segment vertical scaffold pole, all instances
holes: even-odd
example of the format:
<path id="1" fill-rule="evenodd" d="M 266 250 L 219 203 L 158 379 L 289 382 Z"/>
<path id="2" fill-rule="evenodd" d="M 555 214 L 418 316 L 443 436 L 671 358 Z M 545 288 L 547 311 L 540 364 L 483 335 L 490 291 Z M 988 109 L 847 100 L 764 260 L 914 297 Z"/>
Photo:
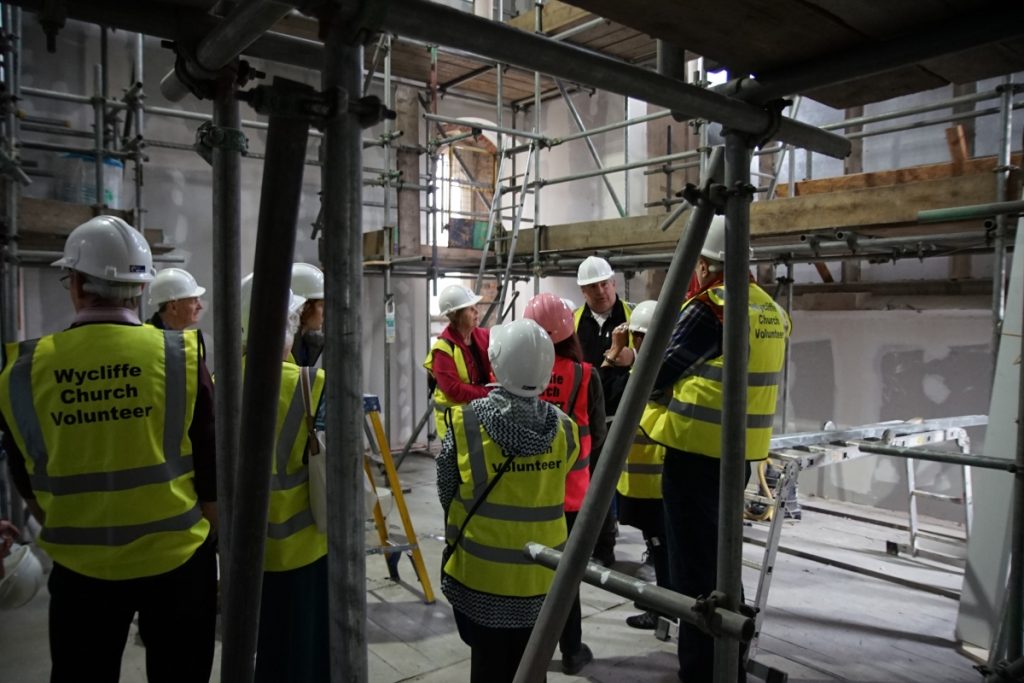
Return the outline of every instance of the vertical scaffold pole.
<path id="1" fill-rule="evenodd" d="M 361 129 L 355 113 L 341 112 L 326 126 L 322 175 L 326 272 L 326 314 L 328 339 L 325 348 L 327 419 L 326 429 L 332 453 L 327 462 L 329 508 L 328 549 L 331 680 L 337 683 L 361 683 L 367 681 L 365 553 L 362 470 L 363 447 L 362 356 L 351 351 L 362 347 L 362 320 L 361 311 L 363 247 L 362 240 L 362 152 Z M 348 41 L 340 23 L 327 27 L 322 85 L 325 91 L 341 87 L 354 99 L 361 91 L 363 47 Z"/>
<path id="2" fill-rule="evenodd" d="M 230 562 L 231 520 L 234 507 L 234 481 L 238 449 L 239 428 L 241 417 L 241 388 L 242 384 L 240 291 L 241 269 L 241 150 L 239 146 L 217 145 L 212 152 L 213 252 L 213 303 L 217 314 L 214 318 L 214 340 L 217 377 L 216 403 L 218 488 L 218 508 L 221 527 L 219 545 L 222 562 L 225 566 Z M 213 124 L 220 129 L 236 131 L 236 135 L 242 136 L 239 105 L 231 79 L 223 79 L 218 85 L 213 111 Z"/>
<path id="3" fill-rule="evenodd" d="M 738 611 L 742 590 L 742 531 L 743 493 L 746 482 L 746 439 L 748 331 L 749 269 L 749 220 L 752 189 L 749 185 L 750 151 L 746 136 L 729 130 L 726 134 L 726 151 L 725 182 L 728 192 L 725 211 L 726 234 L 725 290 L 728 303 L 724 315 L 723 356 L 725 363 L 723 378 L 722 441 L 720 471 L 717 570 L 716 589 L 725 595 L 723 608 Z M 732 682 L 737 679 L 739 660 L 739 644 L 733 640 L 719 637 L 715 642 L 715 679 L 717 683 Z"/>

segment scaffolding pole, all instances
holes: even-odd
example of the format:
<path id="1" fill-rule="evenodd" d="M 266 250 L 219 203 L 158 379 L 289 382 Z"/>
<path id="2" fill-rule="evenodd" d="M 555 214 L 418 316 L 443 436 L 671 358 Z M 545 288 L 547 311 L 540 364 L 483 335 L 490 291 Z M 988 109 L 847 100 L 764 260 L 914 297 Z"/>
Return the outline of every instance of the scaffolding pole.
<path id="1" fill-rule="evenodd" d="M 845 157 L 850 152 L 850 143 L 842 137 L 787 118 L 775 120 L 770 112 L 717 93 L 677 81 L 596 53 L 527 33 L 424 0 L 394 0 L 371 17 L 367 17 L 368 28 L 389 31 L 436 43 L 462 46 L 472 52 L 500 62 L 516 63 L 526 68 L 646 101 L 691 116 L 718 121 L 726 128 L 757 135 L 774 131 L 773 138 L 837 158 Z"/>
<path id="2" fill-rule="evenodd" d="M 678 243 L 674 258 L 668 270 L 645 342 L 645 353 L 639 355 L 624 392 L 616 418 L 611 425 L 600 460 L 549 590 L 534 628 L 515 679 L 516 683 L 526 683 L 542 680 L 582 577 L 614 493 L 619 474 L 625 462 L 669 339 L 676 316 L 685 298 L 686 286 L 695 266 L 714 212 L 714 206 L 702 198 L 691 213 L 686 229 Z M 715 150 L 703 186 L 705 190 L 717 179 L 721 179 L 724 155 L 720 148 Z"/>
<path id="3" fill-rule="evenodd" d="M 214 29 L 206 32 L 191 55 L 185 55 L 184 68 L 192 77 L 203 78 L 212 72 L 216 72 L 233 60 L 292 10 L 290 5 L 270 0 L 253 0 L 237 4 Z M 176 69 L 171 69 L 160 82 L 160 91 L 170 101 L 180 101 L 189 94 L 189 89 L 180 79 Z"/>
<path id="4" fill-rule="evenodd" d="M 722 356 L 724 360 L 723 380 L 722 433 L 720 472 L 717 572 L 717 591 L 724 594 L 720 603 L 726 610 L 737 611 L 742 601 L 742 550 L 743 498 L 746 481 L 747 363 L 749 351 L 749 287 L 749 219 L 753 188 L 749 184 L 750 151 L 748 138 L 739 132 L 726 132 L 725 184 L 729 193 L 725 208 L 726 230 L 725 290 L 730 304 L 725 308 Z M 719 683 L 736 681 L 739 662 L 739 650 L 735 641 L 720 639 L 715 641 L 715 680 Z"/>
<path id="5" fill-rule="evenodd" d="M 215 356 L 217 360 L 216 423 L 219 517 L 221 526 L 219 548 L 223 565 L 230 566 L 231 528 L 235 497 L 234 493 L 241 415 L 241 389 L 242 385 L 240 289 L 241 273 L 241 150 L 238 146 L 217 145 L 212 152 L 212 181 L 213 273 L 213 303 L 217 314 L 213 320 Z M 233 84 L 221 80 L 213 106 L 214 126 L 241 135 L 239 105 Z M 230 590 L 225 577 L 221 588 L 225 593 Z"/>
<path id="6" fill-rule="evenodd" d="M 230 557 L 226 573 L 229 589 L 223 622 L 222 680 L 228 683 L 250 683 L 254 674 L 263 571 L 264 549 L 267 532 L 271 469 L 276 440 L 275 429 L 281 382 L 281 362 L 286 328 L 292 258 L 294 251 L 297 220 L 302 191 L 303 162 L 306 150 L 308 124 L 306 120 L 271 114 L 267 140 L 267 158 L 263 170 L 247 339 L 238 452 L 245 454 L 246 466 L 236 468 L 234 486 L 236 497 L 232 518 Z"/>
<path id="7" fill-rule="evenodd" d="M 20 184 L 13 172 L 3 180 L 6 207 L 0 263 L 0 282 L 2 310 L 0 314 L 0 326 L 3 343 L 18 342 L 18 312 L 20 308 L 19 284 L 18 207 Z M 3 25 L 2 29 L 5 39 L 3 46 L 3 94 L 4 132 L 3 151 L 10 162 L 20 169 L 18 153 L 18 122 L 16 114 L 20 82 L 20 35 L 21 9 L 5 4 L 1 9 Z M 10 488 L 10 511 L 0 509 L 0 514 L 9 513 L 12 523 L 21 530 L 25 528 L 23 501 L 13 484 Z M 5 485 L 7 475 L 6 470 L 0 478 L 0 486 Z"/>
<path id="8" fill-rule="evenodd" d="M 326 313 L 328 338 L 325 349 L 327 419 L 326 432 L 332 436 L 332 456 L 327 459 L 327 494 L 334 503 L 328 507 L 328 549 L 331 679 L 336 682 L 363 683 L 368 679 L 366 628 L 365 537 L 363 506 L 363 376 L 361 355 L 352 351 L 363 346 L 361 305 L 363 249 L 360 170 L 362 166 L 361 129 L 355 111 L 341 112 L 326 124 L 322 176 L 324 228 L 323 239 L 325 260 L 330 266 L 326 271 Z M 325 92 L 339 88 L 353 96 L 360 92 L 363 67 L 363 47 L 347 40 L 349 26 L 338 18 L 326 27 L 325 59 L 322 68 L 322 87 Z"/>
<path id="9" fill-rule="evenodd" d="M 991 348 L 993 359 L 997 358 L 1005 311 L 1006 293 L 1006 215 L 999 214 L 995 217 L 996 225 L 994 240 L 992 308 L 993 330 Z M 1013 88 L 1012 77 L 1007 77 L 1001 87 L 1000 128 L 1000 143 L 996 179 L 996 203 L 1007 201 L 1007 186 L 1011 169 L 1010 165 L 1012 150 L 1012 106 Z M 1018 651 L 1014 660 L 1020 656 Z"/>

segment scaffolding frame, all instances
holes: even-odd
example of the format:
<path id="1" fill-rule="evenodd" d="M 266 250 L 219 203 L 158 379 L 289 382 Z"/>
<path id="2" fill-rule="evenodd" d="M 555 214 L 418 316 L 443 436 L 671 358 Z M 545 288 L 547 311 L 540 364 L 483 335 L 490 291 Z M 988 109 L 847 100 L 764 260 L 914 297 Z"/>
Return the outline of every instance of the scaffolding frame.
<path id="1" fill-rule="evenodd" d="M 492 26 L 474 17 L 458 17 L 450 10 L 417 0 L 403 0 L 374 18 L 364 28 L 408 34 L 447 44 L 466 44 L 471 53 L 492 57 L 500 64 L 519 62 L 537 72 L 549 72 L 570 80 L 588 81 L 587 70 L 595 70 L 606 78 L 611 90 L 728 123 L 733 130 L 727 137 L 726 183 L 749 184 L 742 178 L 749 170 L 750 141 L 742 133 L 757 133 L 767 129 L 767 118 L 756 109 L 735 101 L 715 100 L 689 92 L 682 96 L 677 92 L 663 95 L 654 91 L 669 83 L 637 68 L 554 49 L 552 39 L 507 33 L 505 27 Z M 361 387 L 361 371 L 356 362 L 343 356 L 344 339 L 359 339 L 361 325 L 358 309 L 352 310 L 352 301 L 359 301 L 361 272 L 361 183 L 351 179 L 360 177 L 362 144 L 354 115 L 345 113 L 329 123 L 325 136 L 324 175 L 324 250 L 333 267 L 328 270 L 329 314 L 332 319 L 347 321 L 331 330 L 334 343 L 328 344 L 326 367 L 340 369 L 329 382 L 329 395 L 339 411 L 328 416 L 328 429 L 340 434 L 349 426 L 342 414 L 359 415 L 357 396 L 354 402 L 352 387 Z M 325 22 L 326 43 L 322 48 L 279 36 L 262 34 L 272 24 L 260 25 L 278 10 L 269 6 L 277 3 L 255 1 L 221 21 L 211 18 L 202 25 L 212 27 L 206 34 L 205 45 L 217 44 L 216 59 L 207 54 L 200 65 L 210 70 L 220 69 L 245 49 L 267 59 L 296 63 L 324 71 L 324 88 L 339 87 L 359 93 L 362 76 L 362 48 L 353 47 L 339 25 Z M 354 553 L 360 542 L 347 520 L 342 516 L 346 511 L 339 510 L 333 518 L 330 535 L 332 638 L 337 647 L 332 652 L 332 671 L 335 678 L 366 680 L 365 630 L 359 625 L 359 599 L 346 603 L 361 586 L 361 553 Z M 223 176 L 214 175 L 215 215 L 219 212 L 223 230 L 217 236 L 228 253 L 238 238 L 238 212 L 232 208 L 232 195 L 238 199 L 237 167 L 241 157 L 238 151 L 225 150 L 221 168 Z M 171 23 L 158 13 L 144 19 L 140 13 L 100 0 L 69 9 L 74 18 L 160 35 L 159 22 Z M 817 129 L 783 119 L 777 134 L 782 141 L 832 154 L 841 154 L 845 146 L 836 139 L 827 138 Z M 345 498 L 355 508 L 360 502 L 360 479 L 343 467 L 344 457 L 362 446 L 357 438 L 345 446 L 329 466 L 331 481 Z M 4 260 L 5 340 L 17 327 L 5 319 L 15 308 L 5 305 L 18 288 L 9 286 L 16 256 L 16 201 L 9 204 Z M 671 265 L 678 272 L 681 264 L 694 259 L 709 218 L 708 210 L 691 212 L 690 227 Z M 573 564 L 573 551 L 583 552 L 589 530 L 583 522 L 588 516 L 585 508 L 556 575 L 556 585 L 564 575 L 565 564 Z M 237 100 L 232 113 L 233 87 L 218 95 L 214 117 L 236 129 L 242 125 L 237 115 Z M 729 265 L 735 277 L 747 269 L 746 249 L 741 248 L 749 237 L 743 228 L 733 235 L 732 253 L 741 255 Z M 225 301 L 220 315 L 238 330 L 238 300 L 230 282 L 224 282 Z M 660 302 L 648 343 L 659 337 L 667 338 L 670 305 Z M 735 226 L 747 227 L 749 204 L 738 198 L 726 208 Z M 730 664 L 736 643 L 724 644 L 718 657 L 718 680 L 728 680 Z M 735 520 L 723 518 L 723 554 L 734 555 Z M 729 392 L 726 421 L 742 418 L 743 408 L 739 401 L 742 391 Z M 236 424 L 245 424 L 247 416 L 225 414 L 218 395 L 218 418 L 224 417 L 228 434 L 237 435 Z M 745 367 L 735 360 L 727 364 L 727 386 L 745 380 Z M 608 439 L 616 444 L 635 428 L 635 420 L 622 419 Z M 433 254 L 429 271 L 436 285 L 438 270 L 435 211 L 427 212 L 432 220 Z M 723 459 L 728 490 L 736 481 L 735 470 L 742 463 L 733 456 Z M 737 343 L 746 320 L 727 322 L 727 344 Z M 732 563 L 722 561 L 720 583 L 728 587 L 736 583 Z M 535 288 L 539 287 L 540 259 L 536 239 L 533 269 Z M 538 79 L 534 99 L 534 118 L 539 120 L 542 99 Z M 13 152 L 17 125 L 7 120 L 8 146 Z M 425 13 L 443 14 L 448 21 L 424 22 Z M 225 680 L 244 680 L 244 665 L 237 673 L 225 672 Z M 14 4 L 38 11 L 38 2 L 18 0 Z M 101 139 L 95 147 L 98 166 L 106 146 Z M 810 77 L 819 84 L 828 82 L 828 74 L 819 72 Z M 643 393 L 634 379 L 627 389 L 628 395 Z M 385 181 L 384 210 L 389 211 L 389 181 Z M 523 662 L 526 668 L 543 658 L 535 654 Z M 395 262 L 386 257 L 386 275 L 389 279 Z M 97 106 L 97 122 L 101 122 L 106 107 Z M 535 192 L 535 217 L 539 217 L 539 192 Z M 436 54 L 432 92 L 437 93 Z M 727 452 L 737 451 L 737 443 L 726 443 Z M 286 47 L 297 47 L 295 54 L 285 57 Z M 535 633 L 550 625 L 542 619 Z M 597 482 L 606 483 L 609 477 L 598 474 Z M 231 384 L 233 371 L 228 370 L 225 380 Z M 717 176 L 718 170 L 710 170 L 708 178 Z M 97 137 L 102 138 L 102 126 L 97 126 Z M 503 110 L 499 88 L 499 113 Z M 101 80 L 99 99 L 104 100 Z M 605 169 L 606 174 L 624 169 Z M 538 31 L 541 16 L 538 5 Z M 572 580 L 560 582 L 568 587 Z"/>

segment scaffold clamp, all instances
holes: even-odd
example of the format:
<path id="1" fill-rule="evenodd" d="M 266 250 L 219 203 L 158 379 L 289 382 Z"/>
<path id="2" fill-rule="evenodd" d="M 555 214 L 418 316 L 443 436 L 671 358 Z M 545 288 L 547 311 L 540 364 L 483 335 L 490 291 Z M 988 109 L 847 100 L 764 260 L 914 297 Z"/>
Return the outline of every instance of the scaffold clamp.
<path id="1" fill-rule="evenodd" d="M 219 149 L 229 151 L 236 151 L 243 155 L 248 154 L 248 141 L 243 131 L 235 128 L 216 126 L 210 121 L 206 121 L 197 129 L 194 147 L 201 157 L 209 163 L 212 163 L 213 149 Z"/>

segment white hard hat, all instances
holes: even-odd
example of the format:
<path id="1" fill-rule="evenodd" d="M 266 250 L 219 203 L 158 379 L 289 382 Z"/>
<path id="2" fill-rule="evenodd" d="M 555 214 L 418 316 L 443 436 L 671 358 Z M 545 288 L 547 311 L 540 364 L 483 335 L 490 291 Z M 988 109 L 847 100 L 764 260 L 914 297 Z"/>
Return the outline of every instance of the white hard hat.
<path id="1" fill-rule="evenodd" d="M 514 394 L 526 397 L 535 397 L 547 388 L 555 357 L 554 347 L 548 334 L 535 321 L 528 319 L 522 319 L 509 323 L 496 326 L 490 330 L 490 339 L 488 354 L 496 378 L 503 387 Z"/>
<path id="2" fill-rule="evenodd" d="M 29 546 L 13 544 L 9 556 L 3 559 L 4 573 L 4 578 L 0 580 L 0 609 L 15 609 L 29 603 L 44 583 L 43 571 L 40 562 L 31 551 Z"/>
<path id="3" fill-rule="evenodd" d="M 75 228 L 66 239 L 63 257 L 50 265 L 77 271 L 110 282 L 146 285 L 154 279 L 154 273 L 150 248 L 142 234 L 121 218 L 103 215 L 95 217 Z"/>
<path id="4" fill-rule="evenodd" d="M 202 296 L 206 290 L 198 285 L 194 277 L 188 272 L 182 269 L 171 267 L 158 272 L 149 289 L 149 300 L 151 306 L 158 306 L 167 302 Z"/>
<path id="5" fill-rule="evenodd" d="M 247 339 L 251 304 L 253 276 L 252 272 L 241 280 L 240 307 L 242 330 L 242 342 L 245 343 Z M 289 301 L 288 312 L 289 316 L 298 314 L 307 298 L 297 295 L 289 288 Z"/>
<path id="6" fill-rule="evenodd" d="M 482 297 L 475 294 L 467 288 L 460 285 L 448 285 L 441 293 L 439 297 L 439 306 L 442 314 L 446 315 L 461 309 L 474 305 L 480 301 Z"/>
<path id="7" fill-rule="evenodd" d="M 307 299 L 324 299 L 324 274 L 319 268 L 311 264 L 299 262 L 292 265 L 291 288 L 294 293 Z"/>
<path id="8" fill-rule="evenodd" d="M 651 324 L 654 312 L 657 302 L 654 300 L 645 300 L 636 305 L 632 312 L 628 326 L 630 331 L 646 334 Z"/>
<path id="9" fill-rule="evenodd" d="M 705 258 L 721 263 L 724 263 L 726 255 L 726 225 L 724 216 L 717 215 L 713 217 L 709 227 L 701 253 Z M 750 249 L 750 256 L 753 257 L 753 249 Z"/>
<path id="10" fill-rule="evenodd" d="M 589 256 L 580 264 L 577 274 L 577 286 L 583 286 L 600 282 L 613 278 L 614 272 L 607 260 L 597 256 Z"/>

